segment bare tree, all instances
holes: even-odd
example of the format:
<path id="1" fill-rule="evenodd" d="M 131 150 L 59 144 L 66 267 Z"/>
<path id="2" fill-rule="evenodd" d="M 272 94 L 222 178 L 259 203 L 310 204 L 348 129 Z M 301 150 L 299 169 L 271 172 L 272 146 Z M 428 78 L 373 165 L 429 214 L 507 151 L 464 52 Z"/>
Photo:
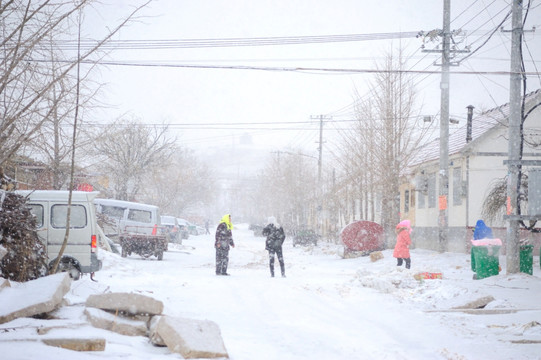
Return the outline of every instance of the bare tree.
<path id="1" fill-rule="evenodd" d="M 290 228 L 306 224 L 310 215 L 310 206 L 315 207 L 317 202 L 317 178 L 314 160 L 309 159 L 300 152 L 281 152 L 270 158 L 262 172 L 258 175 L 258 189 L 253 198 L 258 205 L 260 219 L 270 215 L 278 216 L 282 222 Z"/>
<path id="2" fill-rule="evenodd" d="M 68 56 L 61 51 L 60 43 L 69 35 L 69 27 L 76 18 L 77 14 L 96 2 L 95 0 L 65 1 L 54 1 L 46 0 L 38 2 L 18 0 L 0 2 L 0 47 L 2 54 L 0 61 L 0 168 L 29 141 L 38 136 L 38 131 L 47 119 L 59 118 L 60 103 L 72 103 L 77 81 L 67 81 L 77 64 L 86 61 L 93 63 L 92 56 L 97 54 L 102 46 L 127 23 L 135 18 L 135 14 L 149 2 L 137 7 L 118 24 L 110 30 L 107 35 L 76 57 Z M 51 51 L 64 60 L 55 63 L 51 59 Z M 67 110 L 73 112 L 73 106 Z"/>
<path id="3" fill-rule="evenodd" d="M 403 72 L 405 65 L 401 50 L 396 57 L 391 50 L 381 64 L 376 64 L 378 71 L 373 80 L 369 85 L 370 93 L 367 99 L 359 98 L 356 104 L 356 123 L 353 131 L 342 132 L 343 145 L 339 154 L 344 179 L 343 186 L 347 186 L 364 204 L 364 218 L 374 218 L 374 210 L 379 206 L 381 210 L 381 222 L 388 234 L 391 234 L 394 226 L 399 220 L 399 177 L 407 167 L 419 142 L 426 135 L 426 130 L 416 124 L 418 118 L 415 113 L 415 90 L 411 77 Z"/>
<path id="4" fill-rule="evenodd" d="M 96 96 L 102 87 L 90 79 L 91 70 L 82 75 L 78 69 L 78 78 L 68 75 L 62 78 L 52 88 L 47 100 L 53 110 L 50 115 L 36 132 L 36 136 L 30 139 L 28 146 L 33 149 L 32 154 L 43 160 L 49 167 L 52 174 L 51 187 L 57 190 L 64 188 L 67 184 L 70 171 L 69 167 L 69 157 L 72 152 L 74 117 L 75 112 L 90 108 L 96 109 Z M 93 143 L 91 135 L 80 126 L 78 126 L 76 133 L 76 142 L 77 148 L 83 149 Z M 62 59 L 51 49 L 51 70 L 53 74 L 58 73 Z M 76 163 L 81 164 L 81 160 L 88 152 L 79 150 Z M 83 116 L 78 116 L 79 125 L 84 125 Z M 78 84 L 79 89 L 73 88 L 73 84 Z"/>
<path id="5" fill-rule="evenodd" d="M 156 171 L 167 171 L 170 167 L 170 160 L 173 154 L 178 151 L 175 138 L 168 137 L 168 125 L 145 125 L 133 120 L 128 121 L 120 121 L 109 127 L 99 136 L 95 142 L 96 153 L 101 160 L 98 165 L 99 170 L 108 176 L 114 190 L 108 195 L 121 200 L 134 201 L 141 190 L 141 185 L 149 183 L 145 180 L 150 180 Z"/>
<path id="6" fill-rule="evenodd" d="M 144 187 L 141 192 L 141 196 L 142 200 L 159 206 L 162 213 L 178 216 L 187 212 L 198 212 L 200 215 L 206 211 L 202 210 L 216 198 L 217 188 L 217 184 L 215 176 L 210 168 L 201 162 L 194 156 L 192 152 L 184 149 L 178 149 L 167 164 L 153 172 L 147 179 Z"/>

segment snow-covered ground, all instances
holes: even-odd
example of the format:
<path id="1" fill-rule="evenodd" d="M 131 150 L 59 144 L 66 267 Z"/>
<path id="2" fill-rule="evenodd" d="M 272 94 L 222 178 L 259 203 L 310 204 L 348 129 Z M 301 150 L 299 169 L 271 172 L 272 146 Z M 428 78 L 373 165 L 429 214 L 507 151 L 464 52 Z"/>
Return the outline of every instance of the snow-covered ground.
<path id="1" fill-rule="evenodd" d="M 293 247 L 289 238 L 284 246 L 287 278 L 271 278 L 263 238 L 253 236 L 245 225 L 237 225 L 233 232 L 236 246 L 230 253 L 229 277 L 215 276 L 213 235 L 192 236 L 181 245 L 171 244 L 162 262 L 153 258 L 145 260 L 136 255 L 125 258 L 101 251 L 104 267 L 95 277 L 99 282 L 92 282 L 87 275 L 73 284 L 66 298 L 71 305 L 58 310 L 55 320 L 19 319 L 0 325 L 0 359 L 56 359 L 63 358 L 86 359 L 178 359 L 182 356 L 149 344 L 147 338 L 125 336 L 86 326 L 72 326 L 65 335 L 105 336 L 107 344 L 104 352 L 77 353 L 39 343 L 19 340 L 37 338 L 36 328 L 40 326 L 75 324 L 83 322 L 84 302 L 89 294 L 108 292 L 135 292 L 151 296 L 163 302 L 165 315 L 212 320 L 220 326 L 225 345 L 231 358 L 237 360 L 274 359 L 541 359 L 541 273 L 538 256 L 534 256 L 534 275 L 518 274 L 505 276 L 505 256 L 500 257 L 501 275 L 473 281 L 469 254 L 439 253 L 418 249 L 412 250 L 412 269 L 397 268 L 391 250 L 383 251 L 384 258 L 373 263 L 368 256 L 344 260 L 338 255 L 342 250 L 340 246 L 322 242 L 316 247 Z M 495 297 L 482 315 L 449 310 L 488 295 Z M 444 273 L 441 280 L 415 280 L 413 274 L 426 271 Z"/>

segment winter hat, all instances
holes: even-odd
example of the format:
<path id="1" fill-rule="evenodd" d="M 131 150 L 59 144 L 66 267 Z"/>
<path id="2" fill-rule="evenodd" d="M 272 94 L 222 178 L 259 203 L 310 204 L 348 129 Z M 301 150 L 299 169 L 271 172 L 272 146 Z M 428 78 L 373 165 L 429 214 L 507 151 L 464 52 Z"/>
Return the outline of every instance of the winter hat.
<path id="1" fill-rule="evenodd" d="M 231 230 L 233 229 L 233 227 L 232 223 L 230 219 L 230 214 L 227 214 L 223 216 L 220 222 L 220 223 L 224 223 L 226 224 L 228 229 Z"/>
<path id="2" fill-rule="evenodd" d="M 268 224 L 274 224 L 278 229 L 280 226 L 277 222 L 276 218 L 273 216 L 272 216 L 268 218 Z"/>
<path id="3" fill-rule="evenodd" d="M 396 229 L 405 228 L 407 228 L 409 233 L 413 232 L 412 231 L 411 227 L 411 223 L 410 220 L 402 220 L 396 227 Z"/>
<path id="4" fill-rule="evenodd" d="M 474 240 L 477 240 L 485 238 L 494 238 L 493 233 L 491 228 L 487 226 L 483 220 L 478 220 L 475 227 L 473 236 Z"/>

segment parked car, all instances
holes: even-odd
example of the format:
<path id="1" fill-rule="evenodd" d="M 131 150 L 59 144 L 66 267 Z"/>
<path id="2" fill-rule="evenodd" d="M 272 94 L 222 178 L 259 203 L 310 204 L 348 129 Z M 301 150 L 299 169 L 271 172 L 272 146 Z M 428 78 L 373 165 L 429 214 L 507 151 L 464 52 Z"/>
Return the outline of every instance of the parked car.
<path id="1" fill-rule="evenodd" d="M 191 235 L 196 236 L 201 234 L 199 228 L 198 230 L 198 226 L 186 220 L 181 218 L 177 218 L 179 225 L 184 226 L 185 229 L 188 234 Z M 201 228 L 203 232 L 204 234 L 205 230 Z"/>
<path id="2" fill-rule="evenodd" d="M 163 215 L 159 218 L 161 218 L 161 222 L 162 228 L 165 233 L 169 238 L 169 241 L 173 243 L 182 243 L 182 239 L 180 235 L 180 231 L 178 221 L 176 217 L 167 215 Z"/>
<path id="3" fill-rule="evenodd" d="M 187 221 L 181 218 L 176 218 L 179 226 L 179 230 L 181 239 L 188 239 L 190 234 L 189 229 L 189 225 Z"/>
<path id="4" fill-rule="evenodd" d="M 264 236 L 262 233 L 263 228 L 265 227 L 264 225 L 256 224 L 253 223 L 249 225 L 249 230 L 252 230 L 255 237 L 256 236 L 260 237 Z"/>
<path id="5" fill-rule="evenodd" d="M 190 235 L 192 235 L 196 236 L 200 235 L 198 228 L 198 226 L 188 221 L 187 220 L 188 226 L 188 231 Z"/>
<path id="6" fill-rule="evenodd" d="M 305 245 L 312 244 L 317 247 L 317 243 L 320 237 L 315 231 L 311 229 L 304 228 L 298 230 L 294 232 L 293 242 L 293 246 L 300 245 Z"/>
<path id="7" fill-rule="evenodd" d="M 206 231 L 204 227 L 196 225 L 196 227 L 198 235 L 202 235 L 206 234 Z"/>

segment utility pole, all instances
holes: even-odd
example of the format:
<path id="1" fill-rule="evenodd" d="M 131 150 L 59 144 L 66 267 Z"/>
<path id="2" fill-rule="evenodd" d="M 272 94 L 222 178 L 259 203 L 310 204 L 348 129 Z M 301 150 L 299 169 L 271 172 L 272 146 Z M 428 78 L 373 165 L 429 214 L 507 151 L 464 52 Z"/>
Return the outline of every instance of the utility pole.
<path id="1" fill-rule="evenodd" d="M 318 180 L 320 187 L 321 185 L 322 169 L 322 164 L 323 142 L 323 128 L 324 120 L 329 120 L 332 118 L 324 115 L 320 115 L 317 117 L 312 116 L 311 119 L 317 119 L 319 118 L 320 125 L 319 142 L 318 150 L 319 154 L 318 163 Z"/>
<path id="2" fill-rule="evenodd" d="M 318 185 L 317 198 L 318 204 L 317 208 L 318 220 L 318 225 L 320 229 L 322 235 L 326 234 L 323 223 L 323 195 L 322 172 L 322 164 L 323 142 L 323 127 L 324 121 L 331 118 L 324 115 L 320 115 L 317 117 L 312 116 L 311 118 L 315 119 L 319 118 L 320 127 L 319 140 L 318 153 L 319 151 L 318 162 Z"/>
<path id="3" fill-rule="evenodd" d="M 448 236 L 448 210 L 447 205 L 449 185 L 448 169 L 449 165 L 449 87 L 450 47 L 450 0 L 444 0 L 443 23 L 443 42 L 442 65 L 442 74 L 440 86 L 441 91 L 440 114 L 440 143 L 439 180 L 439 249 L 442 253 L 447 250 Z"/>
<path id="4" fill-rule="evenodd" d="M 509 217 L 507 227 L 506 245 L 507 274 L 519 273 L 519 222 L 517 208 L 519 187 L 520 145 L 520 130 L 522 118 L 521 111 L 521 103 L 522 99 L 521 90 L 522 71 L 521 64 L 521 46 L 523 29 L 522 20 L 522 0 L 514 0 L 512 6 L 512 38 L 510 76 L 510 106 L 508 136 L 509 136 L 508 149 L 508 172 L 509 176 L 507 188 L 507 214 Z"/>
<path id="5" fill-rule="evenodd" d="M 451 62 L 451 53 L 464 53 L 469 52 L 469 49 L 460 50 L 456 49 L 450 50 L 451 37 L 450 22 L 451 9 L 450 0 L 444 0 L 443 15 L 443 30 L 441 31 L 442 41 L 442 50 L 425 50 L 423 45 L 423 52 L 438 52 L 442 54 L 442 65 L 440 88 L 441 93 L 440 106 L 440 148 L 439 171 L 439 189 L 438 206 L 439 210 L 438 223 L 439 232 L 438 243 L 439 251 L 442 252 L 446 251 L 448 246 L 448 206 L 449 184 L 449 110 L 450 84 L 450 66 L 459 64 Z M 440 30 L 433 30 L 426 35 L 432 34 Z"/>

